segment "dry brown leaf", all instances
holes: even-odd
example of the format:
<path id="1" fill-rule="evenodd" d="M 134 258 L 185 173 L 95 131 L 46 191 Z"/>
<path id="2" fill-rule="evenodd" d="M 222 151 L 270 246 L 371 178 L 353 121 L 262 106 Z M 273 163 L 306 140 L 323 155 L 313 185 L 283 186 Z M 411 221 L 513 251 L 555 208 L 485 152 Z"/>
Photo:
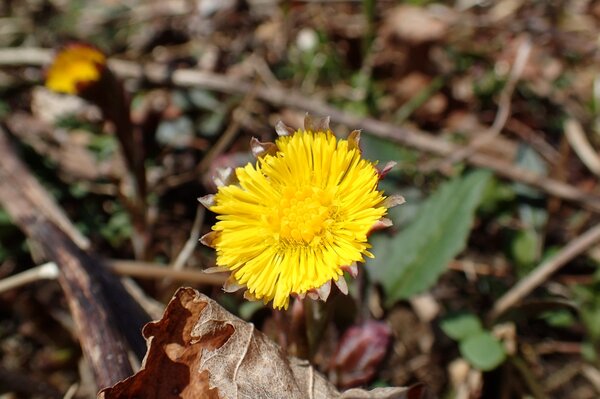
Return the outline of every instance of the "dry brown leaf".
<path id="1" fill-rule="evenodd" d="M 286 356 L 278 346 L 252 325 L 232 315 L 214 301 L 190 288 L 181 288 L 168 305 L 162 320 L 150 323 L 144 329 L 144 334 L 148 341 L 149 348 L 142 368 L 137 374 L 101 392 L 98 398 L 109 399 L 140 398 L 225 399 L 247 398 L 252 399 L 272 398 L 299 399 L 311 398 L 368 399 L 415 399 L 423 397 L 424 389 L 420 386 L 409 388 L 380 388 L 369 391 L 353 389 L 341 393 L 305 361 Z"/>

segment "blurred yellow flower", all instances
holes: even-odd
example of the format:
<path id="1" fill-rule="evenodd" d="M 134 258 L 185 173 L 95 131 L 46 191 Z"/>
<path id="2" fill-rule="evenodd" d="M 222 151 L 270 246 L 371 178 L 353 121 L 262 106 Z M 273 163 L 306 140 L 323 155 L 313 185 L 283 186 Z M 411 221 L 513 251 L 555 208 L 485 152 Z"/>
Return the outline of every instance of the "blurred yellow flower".
<path id="1" fill-rule="evenodd" d="M 106 58 L 104 54 L 95 48 L 85 44 L 75 43 L 67 46 L 56 54 L 52 64 L 47 71 L 46 78 L 46 87 L 55 92 L 70 94 L 79 94 L 81 90 L 90 84 L 99 80 L 106 63 Z"/>
<path id="2" fill-rule="evenodd" d="M 203 242 L 217 250 L 217 266 L 233 271 L 227 289 L 247 288 L 246 297 L 262 300 L 266 303 L 272 300 L 274 308 L 287 308 L 290 295 L 304 296 L 309 293 L 326 300 L 333 280 L 342 290 L 347 292 L 343 275 L 344 269 L 356 273 L 356 263 L 373 256 L 368 250 L 367 235 L 375 225 L 389 225 L 388 219 L 382 219 L 388 207 L 401 202 L 398 198 L 391 202 L 377 188 L 380 174 L 372 163 L 362 158 L 358 145 L 359 132 L 355 130 L 348 140 L 337 140 L 328 126 L 328 119 L 322 120 L 316 129 L 308 116 L 304 130 L 293 131 L 281 124 L 277 129 L 281 136 L 274 143 L 263 143 L 253 140 L 253 151 L 261 154 L 256 165 L 249 164 L 235 170 L 236 183 L 219 187 L 217 194 L 200 200 L 218 215 L 213 231 L 203 238 Z"/>

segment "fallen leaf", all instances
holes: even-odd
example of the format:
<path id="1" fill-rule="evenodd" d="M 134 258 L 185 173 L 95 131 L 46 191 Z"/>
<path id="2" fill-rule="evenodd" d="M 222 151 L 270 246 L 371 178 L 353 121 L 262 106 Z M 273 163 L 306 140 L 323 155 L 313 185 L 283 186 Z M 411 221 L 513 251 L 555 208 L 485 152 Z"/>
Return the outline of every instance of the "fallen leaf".
<path id="1" fill-rule="evenodd" d="M 378 388 L 371 391 L 352 389 L 341 393 L 306 361 L 286 356 L 278 346 L 252 325 L 232 315 L 214 301 L 190 288 L 180 288 L 169 304 L 162 319 L 157 322 L 150 323 L 143 329 L 149 348 L 140 371 L 133 376 L 100 392 L 99 399 L 120 399 L 131 398 L 232 399 L 245 398 L 258 399 L 281 398 L 292 399 L 319 398 L 360 399 L 421 399 L 425 391 L 421 385 L 408 388 Z"/>

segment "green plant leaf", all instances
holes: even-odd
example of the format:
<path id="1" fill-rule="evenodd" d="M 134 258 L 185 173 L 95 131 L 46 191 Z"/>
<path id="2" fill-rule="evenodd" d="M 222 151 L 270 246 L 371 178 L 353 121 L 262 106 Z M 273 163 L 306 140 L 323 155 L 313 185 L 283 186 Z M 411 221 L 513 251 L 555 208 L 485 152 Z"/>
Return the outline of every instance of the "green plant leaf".
<path id="1" fill-rule="evenodd" d="M 360 142 L 362 155 L 367 159 L 374 161 L 378 161 L 381 166 L 390 161 L 395 161 L 401 164 L 415 164 L 418 160 L 418 153 L 401 146 L 395 143 L 380 137 L 374 136 L 367 133 L 362 133 Z M 395 168 L 390 171 L 392 174 L 401 172 L 399 168 Z"/>
<path id="2" fill-rule="evenodd" d="M 131 236 L 133 228 L 131 222 L 129 214 L 119 207 L 110 217 L 107 223 L 100 228 L 100 234 L 115 248 L 119 246 L 127 239 Z"/>
<path id="3" fill-rule="evenodd" d="M 475 335 L 483 331 L 482 325 L 478 317 L 469 313 L 458 313 L 456 314 L 447 316 L 440 324 L 441 329 L 450 337 L 458 341 L 462 340 L 472 335 Z"/>
<path id="4" fill-rule="evenodd" d="M 546 311 L 540 315 L 540 318 L 544 320 L 549 326 L 556 328 L 568 328 L 573 326 L 576 322 L 575 318 L 571 312 L 565 309 L 558 309 Z"/>
<path id="5" fill-rule="evenodd" d="M 459 349 L 462 356 L 473 366 L 478 369 L 485 371 L 489 371 L 494 369 L 500 365 L 505 360 L 506 356 L 504 348 L 500 342 L 488 332 L 483 331 L 477 334 L 472 335 L 461 341 L 459 345 Z"/>
<path id="6" fill-rule="evenodd" d="M 598 306 L 598 302 L 594 304 L 586 304 L 580 308 L 580 316 L 592 341 L 596 342 L 600 342 L 600 306 Z"/>
<path id="7" fill-rule="evenodd" d="M 430 288 L 436 281 L 451 260 L 464 249 L 475 213 L 485 187 L 491 175 L 489 171 L 479 170 L 462 177 L 456 178 L 446 183 L 424 203 L 412 223 L 400 233 L 392 237 L 382 234 L 372 237 L 372 251 L 377 257 L 368 260 L 366 268 L 372 280 L 381 283 L 387 296 L 386 305 L 391 305 L 394 301 L 406 298 Z"/>
<path id="8" fill-rule="evenodd" d="M 510 248 L 511 256 L 514 260 L 519 268 L 519 273 L 521 276 L 530 271 L 534 264 L 539 260 L 540 244 L 541 239 L 536 231 L 532 229 L 526 229 L 517 232 L 511 242 Z"/>

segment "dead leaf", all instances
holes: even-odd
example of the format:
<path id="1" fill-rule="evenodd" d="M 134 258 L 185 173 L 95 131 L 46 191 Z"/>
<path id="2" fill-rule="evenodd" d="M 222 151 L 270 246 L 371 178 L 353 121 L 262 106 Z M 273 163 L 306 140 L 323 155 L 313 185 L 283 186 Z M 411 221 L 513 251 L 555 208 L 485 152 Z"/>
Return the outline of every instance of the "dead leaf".
<path id="1" fill-rule="evenodd" d="M 278 346 L 252 325 L 232 315 L 214 301 L 190 288 L 181 288 L 168 305 L 162 320 L 150 323 L 144 329 L 144 334 L 148 341 L 149 348 L 141 370 L 136 374 L 110 388 L 104 389 L 98 396 L 102 399 L 121 399 L 130 398 L 233 399 L 244 398 L 255 399 L 270 398 L 303 399 L 307 398 L 372 399 L 419 399 L 424 393 L 422 386 L 407 388 L 380 388 L 369 391 L 354 389 L 341 393 L 306 361 L 286 356 Z"/>

